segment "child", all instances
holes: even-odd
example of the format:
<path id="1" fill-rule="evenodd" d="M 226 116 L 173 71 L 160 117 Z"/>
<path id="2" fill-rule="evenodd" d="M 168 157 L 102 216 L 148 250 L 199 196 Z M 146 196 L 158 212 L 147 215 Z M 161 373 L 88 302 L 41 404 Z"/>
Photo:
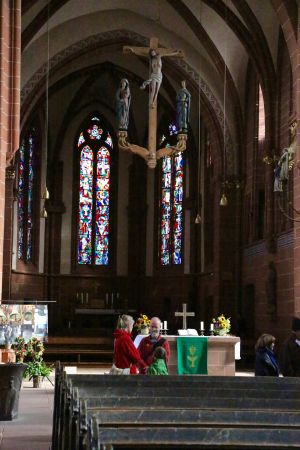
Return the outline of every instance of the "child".
<path id="1" fill-rule="evenodd" d="M 152 375 L 168 375 L 168 371 L 165 360 L 166 358 L 166 352 L 164 348 L 160 346 L 159 346 L 155 348 L 154 353 L 154 360 L 152 364 L 148 367 L 147 374 Z"/>

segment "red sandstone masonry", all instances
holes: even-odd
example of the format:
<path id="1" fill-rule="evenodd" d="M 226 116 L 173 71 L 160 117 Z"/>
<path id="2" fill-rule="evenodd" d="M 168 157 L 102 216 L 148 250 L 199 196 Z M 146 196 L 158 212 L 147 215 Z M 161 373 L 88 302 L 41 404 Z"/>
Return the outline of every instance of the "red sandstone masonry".
<path id="1" fill-rule="evenodd" d="M 19 133 L 20 71 L 20 54 L 21 32 L 20 26 L 21 22 L 21 0 L 16 0 L 12 8 L 10 0 L 2 0 L 0 4 L 0 91 L 1 105 L 0 112 L 0 146 L 1 150 L 0 159 L 0 299 L 2 296 L 3 245 L 5 186 L 5 178 L 6 158 L 8 154 L 12 156 L 13 152 L 17 150 L 18 146 Z"/>

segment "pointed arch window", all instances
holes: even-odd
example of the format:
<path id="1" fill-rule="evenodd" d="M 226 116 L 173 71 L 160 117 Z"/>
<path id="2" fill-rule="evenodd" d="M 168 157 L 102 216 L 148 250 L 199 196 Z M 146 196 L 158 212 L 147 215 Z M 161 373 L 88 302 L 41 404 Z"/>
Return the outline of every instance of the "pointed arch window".
<path id="1" fill-rule="evenodd" d="M 99 116 L 93 116 L 86 127 L 80 131 L 77 140 L 77 145 L 79 173 L 78 214 L 77 239 L 76 256 L 77 264 L 91 266 L 105 266 L 109 265 L 110 257 L 109 253 L 110 233 L 110 199 L 111 165 L 111 151 L 113 148 L 112 138 L 109 132 L 101 121 Z"/>
<path id="2" fill-rule="evenodd" d="M 18 259 L 27 262 L 32 262 L 33 258 L 34 223 L 34 206 L 37 181 L 36 177 L 37 159 L 37 137 L 35 129 L 33 127 L 25 136 L 21 138 L 21 144 L 19 150 L 18 168 L 17 171 L 18 175 L 17 182 L 18 192 L 17 196 L 18 212 L 17 250 Z"/>
<path id="3" fill-rule="evenodd" d="M 183 231 L 183 213 L 184 167 L 184 158 L 183 153 L 178 153 L 172 156 L 166 156 L 162 158 L 161 170 L 160 215 L 159 233 L 160 243 L 160 264 L 164 266 L 177 265 L 182 265 Z M 168 139 L 163 135 L 161 142 L 165 146 L 172 145 L 177 132 L 176 126 L 170 123 L 168 133 Z"/>

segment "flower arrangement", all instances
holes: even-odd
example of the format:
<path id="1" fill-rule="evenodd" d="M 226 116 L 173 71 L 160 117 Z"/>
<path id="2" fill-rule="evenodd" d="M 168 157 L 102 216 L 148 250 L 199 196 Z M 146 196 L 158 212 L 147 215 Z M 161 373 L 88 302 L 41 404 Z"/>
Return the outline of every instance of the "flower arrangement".
<path id="1" fill-rule="evenodd" d="M 26 355 L 34 360 L 38 360 L 42 359 L 42 355 L 43 355 L 45 349 L 44 348 L 43 342 L 38 339 L 39 338 L 33 337 L 26 343 L 27 354 Z"/>
<path id="2" fill-rule="evenodd" d="M 21 336 L 20 336 L 16 338 L 13 344 L 13 349 L 14 349 L 16 354 L 16 358 L 17 362 L 23 362 L 25 357 L 27 354 L 27 345 L 25 339 Z"/>
<path id="3" fill-rule="evenodd" d="M 43 354 L 45 349 L 42 341 L 35 337 L 30 338 L 26 344 L 24 337 L 20 336 L 15 339 L 13 346 L 16 353 L 17 362 L 23 362 L 25 358 L 27 366 L 23 376 L 25 378 L 34 379 L 34 387 L 39 387 L 39 385 L 35 383 L 35 378 L 39 377 L 43 379 L 44 377 L 48 378 L 51 373 L 53 369 L 53 366 L 47 366 L 43 359 Z"/>
<path id="4" fill-rule="evenodd" d="M 217 319 L 213 318 L 212 321 L 213 325 L 214 323 L 214 334 L 219 335 L 226 335 L 230 332 L 231 326 L 230 318 L 225 318 L 225 317 L 222 313 L 221 315 L 216 318 Z"/>
<path id="5" fill-rule="evenodd" d="M 142 329 L 150 326 L 150 320 L 147 315 L 143 314 L 140 314 L 140 317 L 139 317 L 134 325 L 134 327 L 139 331 L 137 332 L 141 332 Z"/>

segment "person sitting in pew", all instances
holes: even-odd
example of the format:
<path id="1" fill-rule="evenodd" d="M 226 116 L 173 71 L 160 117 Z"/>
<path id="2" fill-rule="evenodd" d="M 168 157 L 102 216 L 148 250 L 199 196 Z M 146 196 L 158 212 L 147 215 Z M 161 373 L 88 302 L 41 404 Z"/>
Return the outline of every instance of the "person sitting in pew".
<path id="1" fill-rule="evenodd" d="M 279 367 L 274 351 L 275 341 L 275 337 L 269 334 L 262 334 L 258 339 L 255 348 L 255 376 L 279 376 Z"/>
<path id="2" fill-rule="evenodd" d="M 152 364 L 148 367 L 147 374 L 150 375 L 168 375 L 168 370 L 166 364 L 166 352 L 164 348 L 160 346 L 157 346 L 154 352 L 154 360 Z"/>
<path id="3" fill-rule="evenodd" d="M 150 323 L 150 335 L 145 337 L 140 343 L 138 347 L 138 350 L 142 359 L 144 360 L 147 366 L 149 366 L 153 363 L 154 359 L 154 351 L 156 347 L 160 346 L 164 348 L 166 352 L 166 363 L 168 364 L 169 359 L 170 355 L 170 348 L 167 339 L 160 335 L 161 327 L 161 320 L 157 317 L 152 317 Z"/>
<path id="4" fill-rule="evenodd" d="M 138 374 L 137 367 L 138 366 L 141 373 L 145 373 L 147 368 L 145 363 L 141 357 L 138 351 L 135 347 L 132 341 L 131 334 L 134 322 L 133 318 L 128 315 L 121 315 L 118 321 L 117 328 L 114 333 L 114 362 L 113 367 L 110 373 L 113 374 Z M 114 367 L 116 368 L 115 373 L 114 371 Z"/>

